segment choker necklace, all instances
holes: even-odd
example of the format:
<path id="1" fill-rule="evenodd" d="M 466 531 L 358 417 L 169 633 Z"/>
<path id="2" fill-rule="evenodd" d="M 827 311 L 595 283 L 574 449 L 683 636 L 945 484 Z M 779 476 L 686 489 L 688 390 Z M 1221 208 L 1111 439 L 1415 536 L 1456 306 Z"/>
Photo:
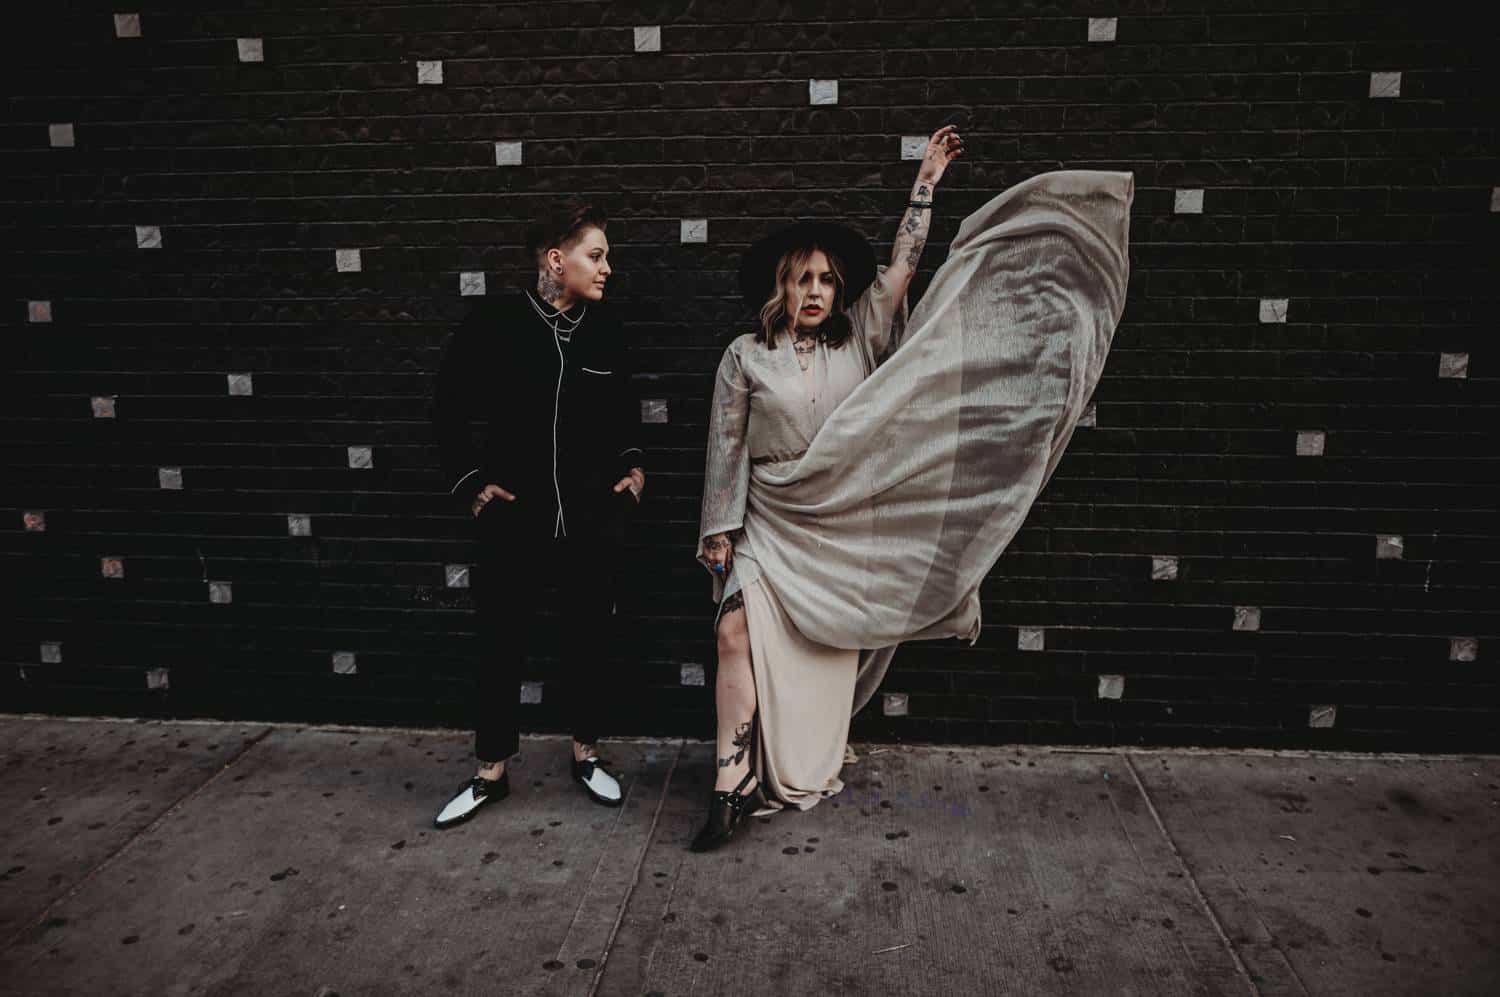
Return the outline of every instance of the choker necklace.
<path id="1" fill-rule="evenodd" d="M 587 304 L 583 306 L 576 318 L 570 318 L 560 309 L 549 311 L 539 304 L 532 292 L 528 290 L 526 294 L 528 302 L 541 319 L 553 331 L 554 336 L 566 342 L 584 319 L 587 311 Z"/>

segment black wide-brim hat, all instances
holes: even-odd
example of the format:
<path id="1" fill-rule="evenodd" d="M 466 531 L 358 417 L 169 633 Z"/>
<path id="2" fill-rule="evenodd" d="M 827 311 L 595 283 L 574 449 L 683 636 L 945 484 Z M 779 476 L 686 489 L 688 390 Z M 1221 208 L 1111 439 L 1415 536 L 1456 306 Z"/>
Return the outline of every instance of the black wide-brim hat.
<path id="1" fill-rule="evenodd" d="M 842 267 L 844 282 L 844 307 L 848 307 L 872 284 L 877 273 L 876 253 L 863 235 L 848 226 L 828 221 L 804 221 L 784 227 L 758 241 L 745 252 L 740 268 L 740 286 L 745 301 L 756 314 L 772 294 L 775 281 L 775 267 L 782 256 L 791 250 L 815 245 L 838 257 Z"/>

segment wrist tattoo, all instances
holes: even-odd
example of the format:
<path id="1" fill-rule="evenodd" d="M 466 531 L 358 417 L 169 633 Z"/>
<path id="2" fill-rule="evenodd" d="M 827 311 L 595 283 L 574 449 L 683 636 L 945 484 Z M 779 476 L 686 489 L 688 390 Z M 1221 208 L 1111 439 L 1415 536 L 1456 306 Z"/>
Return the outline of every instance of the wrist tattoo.
<path id="1" fill-rule="evenodd" d="M 904 261 L 910 269 L 915 270 L 925 245 L 929 230 L 932 187 L 920 180 L 914 187 L 911 199 L 898 231 L 894 248 L 893 257 Z"/>

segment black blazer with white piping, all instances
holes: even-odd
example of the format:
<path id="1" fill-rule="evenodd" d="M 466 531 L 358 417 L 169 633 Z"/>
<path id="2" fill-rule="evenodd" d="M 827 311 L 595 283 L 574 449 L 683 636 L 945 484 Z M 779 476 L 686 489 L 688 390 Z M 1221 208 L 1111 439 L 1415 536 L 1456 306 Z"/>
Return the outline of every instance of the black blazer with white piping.
<path id="1" fill-rule="evenodd" d="M 466 505 L 484 486 L 495 483 L 517 495 L 510 509 L 536 529 L 550 529 L 554 536 L 585 532 L 623 505 L 610 488 L 633 467 L 645 467 L 645 454 L 640 445 L 640 413 L 623 325 L 604 301 L 577 306 L 568 316 L 582 319 L 570 334 L 568 320 L 559 321 L 557 333 L 532 305 L 555 312 L 526 291 L 493 296 L 477 304 L 447 344 L 437 378 L 433 417 L 446 487 Z"/>

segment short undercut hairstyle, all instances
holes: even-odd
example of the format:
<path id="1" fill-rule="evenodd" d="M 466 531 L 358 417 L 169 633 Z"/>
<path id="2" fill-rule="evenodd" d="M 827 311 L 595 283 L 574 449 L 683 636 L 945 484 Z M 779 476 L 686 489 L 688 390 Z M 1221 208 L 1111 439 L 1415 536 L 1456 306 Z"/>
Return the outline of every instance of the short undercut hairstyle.
<path id="1" fill-rule="evenodd" d="M 526 250 L 534 265 L 540 270 L 545 264 L 546 253 L 555 248 L 565 251 L 575 244 L 586 230 L 593 227 L 606 232 L 608 223 L 607 215 L 601 207 L 586 203 L 570 202 L 562 207 L 550 210 L 529 227 L 526 234 Z"/>

